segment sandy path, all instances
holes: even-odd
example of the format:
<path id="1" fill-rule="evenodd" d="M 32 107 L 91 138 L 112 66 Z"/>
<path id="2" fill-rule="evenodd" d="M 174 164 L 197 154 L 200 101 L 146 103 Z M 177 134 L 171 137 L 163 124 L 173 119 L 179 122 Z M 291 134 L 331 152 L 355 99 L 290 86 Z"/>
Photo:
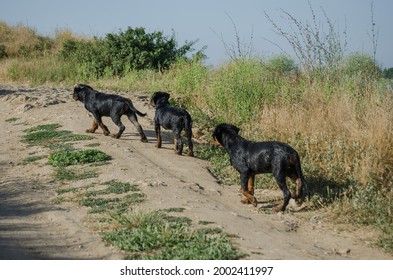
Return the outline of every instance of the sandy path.
<path id="1" fill-rule="evenodd" d="M 208 171 L 206 162 L 185 156 L 180 157 L 174 154 L 172 147 L 168 142 L 168 133 L 162 150 L 157 150 L 154 146 L 154 130 L 151 121 L 155 112 L 147 107 L 147 100 L 142 95 L 132 94 L 123 94 L 132 99 L 135 106 L 141 111 L 149 113 L 147 117 L 139 119 L 150 142 L 146 144 L 140 142 L 133 125 L 124 119 L 126 129 L 121 139 L 117 140 L 103 135 L 99 130 L 93 142 L 100 142 L 99 149 L 112 156 L 111 164 L 101 168 L 99 177 L 90 180 L 102 182 L 114 179 L 125 182 L 137 183 L 147 198 L 140 207 L 144 209 L 162 209 L 172 207 L 182 207 L 186 209 L 181 215 L 188 216 L 195 224 L 199 221 L 211 221 L 227 232 L 239 236 L 235 241 L 239 249 L 251 259 L 392 259 L 393 257 L 367 245 L 368 240 L 375 236 L 367 230 L 351 230 L 346 226 L 329 224 L 325 221 L 323 212 L 310 212 L 278 214 L 260 212 L 255 208 L 241 204 L 237 186 L 223 186 L 218 184 Z M 71 99 L 71 90 L 51 88 L 30 88 L 13 85 L 0 85 L 0 126 L 3 133 L 0 139 L 0 259 L 123 259 L 123 254 L 114 248 L 105 245 L 98 234 L 87 220 L 87 210 L 80 206 L 63 204 L 56 205 L 51 202 L 56 196 L 55 190 L 61 185 L 52 178 L 52 169 L 42 161 L 26 165 L 19 164 L 30 154 L 32 148 L 28 148 L 20 141 L 23 129 L 45 123 L 60 123 L 64 129 L 81 134 L 90 126 L 92 119 L 87 114 L 82 104 Z M 103 120 L 112 132 L 117 129 L 109 119 Z M 256 190 L 256 196 L 263 201 L 266 191 Z M 63 184 L 79 186 L 86 183 L 78 181 Z M 4 121 L 12 117 L 20 118 L 14 123 Z"/>

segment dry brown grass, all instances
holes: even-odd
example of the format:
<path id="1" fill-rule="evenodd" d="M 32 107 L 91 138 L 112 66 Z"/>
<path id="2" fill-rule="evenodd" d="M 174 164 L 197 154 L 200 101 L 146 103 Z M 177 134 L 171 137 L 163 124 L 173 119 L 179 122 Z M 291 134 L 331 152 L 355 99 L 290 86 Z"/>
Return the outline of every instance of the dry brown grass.
<path id="1" fill-rule="evenodd" d="M 40 44 L 40 37 L 33 29 L 20 25 L 12 26 L 8 26 L 5 22 L 0 22 L 0 44 L 4 45 L 6 50 L 8 57 L 15 57 L 21 55 L 22 50 L 30 51 L 33 50 L 36 46 Z"/>

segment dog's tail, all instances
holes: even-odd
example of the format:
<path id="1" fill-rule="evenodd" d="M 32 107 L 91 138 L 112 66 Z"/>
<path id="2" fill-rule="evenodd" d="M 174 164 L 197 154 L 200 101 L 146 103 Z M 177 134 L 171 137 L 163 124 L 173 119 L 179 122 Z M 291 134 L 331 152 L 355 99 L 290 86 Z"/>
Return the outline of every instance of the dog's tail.
<path id="1" fill-rule="evenodd" d="M 142 113 L 135 108 L 132 103 L 131 100 L 127 99 L 127 104 L 130 110 L 138 115 L 142 117 L 146 116 L 146 113 Z"/>
<path id="2" fill-rule="evenodd" d="M 308 184 L 303 175 L 301 167 L 300 160 L 299 156 L 296 153 L 295 160 L 295 167 L 297 175 L 300 180 L 301 184 L 301 189 L 299 190 L 301 195 L 301 197 L 303 197 L 307 196 L 308 200 L 310 200 L 311 196 L 310 188 L 309 188 Z"/>

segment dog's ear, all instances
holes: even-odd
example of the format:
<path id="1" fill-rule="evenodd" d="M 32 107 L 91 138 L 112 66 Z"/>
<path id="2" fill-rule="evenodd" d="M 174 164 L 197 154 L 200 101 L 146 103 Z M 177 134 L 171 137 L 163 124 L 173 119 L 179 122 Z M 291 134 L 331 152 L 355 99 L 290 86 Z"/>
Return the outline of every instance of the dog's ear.
<path id="1" fill-rule="evenodd" d="M 93 88 L 87 85 L 83 84 L 75 84 L 74 89 L 75 92 L 78 92 L 85 89 L 93 89 Z"/>
<path id="2" fill-rule="evenodd" d="M 81 89 L 81 85 L 79 84 L 75 84 L 74 87 L 74 91 L 76 92 L 80 90 Z"/>
<path id="3" fill-rule="evenodd" d="M 167 99 L 168 101 L 170 97 L 170 94 L 166 92 L 163 92 L 163 97 Z"/>
<path id="4" fill-rule="evenodd" d="M 226 124 L 225 127 L 226 129 L 235 134 L 239 134 L 240 128 L 237 127 L 231 124 Z"/>
<path id="5" fill-rule="evenodd" d="M 152 96 L 151 97 L 149 104 L 150 106 L 155 107 L 157 103 L 157 99 L 159 98 L 159 93 L 161 92 L 154 92 Z"/>

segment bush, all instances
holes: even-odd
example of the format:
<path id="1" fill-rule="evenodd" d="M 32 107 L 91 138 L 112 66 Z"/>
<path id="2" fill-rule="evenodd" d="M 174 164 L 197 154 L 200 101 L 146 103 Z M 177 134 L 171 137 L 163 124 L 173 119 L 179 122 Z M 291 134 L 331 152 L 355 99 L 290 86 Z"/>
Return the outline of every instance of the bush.
<path id="1" fill-rule="evenodd" d="M 20 25 L 14 26 L 10 26 L 0 20 L 0 58 L 9 57 L 35 57 L 44 55 L 53 51 L 55 44 L 54 40 L 49 37 L 45 36 L 39 36 L 36 31 L 28 27 Z"/>
<path id="2" fill-rule="evenodd" d="M 120 31 L 118 34 L 111 33 L 107 34 L 105 38 L 96 38 L 88 41 L 69 39 L 64 41 L 62 50 L 60 52 L 60 57 L 66 60 L 71 59 L 78 65 L 80 65 L 88 78 L 92 77 L 97 78 L 107 75 L 122 76 L 132 70 L 153 69 L 157 70 L 166 69 L 172 64 L 180 58 L 186 58 L 187 53 L 193 51 L 192 47 L 195 42 L 187 42 L 182 46 L 178 48 L 175 36 L 165 37 L 162 32 L 146 33 L 143 27 L 133 29 L 129 27 L 125 32 Z"/>
<path id="3" fill-rule="evenodd" d="M 354 76 L 360 76 L 366 79 L 374 79 L 379 78 L 381 74 L 381 70 L 376 64 L 374 60 L 370 55 L 362 53 L 354 53 L 347 56 L 344 62 L 344 68 L 347 75 Z"/>
<path id="4" fill-rule="evenodd" d="M 291 58 L 285 55 L 279 55 L 271 58 L 269 60 L 267 65 L 270 70 L 278 74 L 287 74 L 297 69 L 297 67 L 295 61 Z"/>

